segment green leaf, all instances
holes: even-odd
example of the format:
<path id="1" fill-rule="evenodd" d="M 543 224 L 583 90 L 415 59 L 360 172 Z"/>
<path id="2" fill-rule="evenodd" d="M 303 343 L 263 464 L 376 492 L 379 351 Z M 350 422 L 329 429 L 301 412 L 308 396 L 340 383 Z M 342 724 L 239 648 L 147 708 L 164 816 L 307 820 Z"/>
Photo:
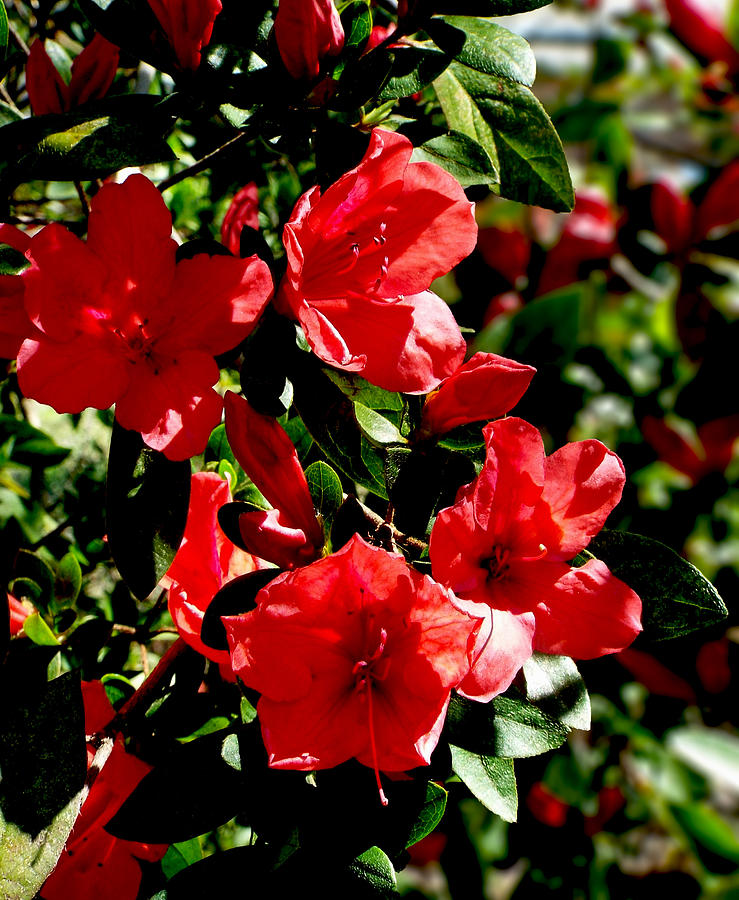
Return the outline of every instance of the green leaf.
<path id="1" fill-rule="evenodd" d="M 190 491 L 190 460 L 171 462 L 160 452 L 145 446 L 139 433 L 124 429 L 116 421 L 112 433 L 107 482 L 107 535 L 112 556 L 124 580 L 138 599 L 145 599 L 169 568 L 179 546 L 185 529 Z"/>
<path id="2" fill-rule="evenodd" d="M 125 166 L 141 165 L 174 159 L 174 155 L 164 139 L 172 124 L 172 117 L 160 105 L 161 101 L 153 96 L 137 94 L 109 98 L 92 108 L 88 106 L 85 112 L 72 112 L 59 115 L 36 116 L 7 124 L 0 128 L 0 145 L 5 149 L 0 155 L 0 184 L 11 189 L 22 182 L 34 179 L 53 180 L 79 180 L 105 176 Z"/>
<path id="3" fill-rule="evenodd" d="M 28 617 L 23 624 L 23 632 L 36 644 L 42 646 L 59 646 L 59 641 L 40 614 L 36 613 Z"/>
<path id="4" fill-rule="evenodd" d="M 500 195 L 525 203 L 539 205 L 558 211 L 570 211 L 574 204 L 574 195 L 562 144 L 546 112 L 528 87 L 504 77 L 478 72 L 455 61 L 433 82 L 437 95 L 450 128 L 468 135 L 485 149 L 500 177 Z"/>
<path id="5" fill-rule="evenodd" d="M 411 829 L 406 842 L 406 847 L 412 846 L 434 830 L 440 823 L 445 811 L 448 797 L 448 791 L 431 780 L 427 786 L 426 799 Z"/>
<path id="6" fill-rule="evenodd" d="M 7 245 L 0 244 L 0 275 L 18 275 L 27 268 L 30 264 L 24 254 L 14 248 Z"/>
<path id="7" fill-rule="evenodd" d="M 12 106 L 0 100 L 0 127 L 9 123 L 19 121 L 23 119 L 23 116 L 18 113 Z"/>
<path id="8" fill-rule="evenodd" d="M 55 599 L 62 605 L 70 605 L 74 603 L 80 593 L 82 582 L 82 574 L 80 564 L 75 554 L 70 552 L 64 555 L 60 561 L 57 570 L 55 584 Z"/>
<path id="9" fill-rule="evenodd" d="M 526 696 L 528 701 L 533 703 L 556 720 L 571 729 L 589 730 L 591 721 L 590 699 L 584 682 L 573 660 L 568 657 L 539 653 L 535 653 L 523 666 L 523 674 L 526 685 Z"/>
<path id="10" fill-rule="evenodd" d="M 588 545 L 588 550 L 606 563 L 615 576 L 622 580 L 640 596 L 643 605 L 642 614 L 643 636 L 653 641 L 660 641 L 676 638 L 721 622 L 728 614 L 725 604 L 712 584 L 689 562 L 660 542 L 640 535 L 603 529 Z"/>
<path id="11" fill-rule="evenodd" d="M 386 418 L 374 410 L 368 408 L 359 403 L 354 403 L 354 409 L 355 417 L 363 433 L 372 443 L 380 446 L 407 442 L 396 426 Z"/>
<path id="12" fill-rule="evenodd" d="M 706 803 L 692 803 L 679 806 L 671 806 L 671 811 L 684 831 L 702 848 L 736 864 L 739 864 L 739 837 L 731 825 Z"/>
<path id="13" fill-rule="evenodd" d="M 5 59 L 7 52 L 8 39 L 9 33 L 7 12 L 4 3 L 0 3 L 0 63 Z"/>
<path id="14" fill-rule="evenodd" d="M 372 15 L 367 0 L 354 0 L 341 11 L 341 20 L 345 36 L 342 54 L 358 56 L 362 53 L 372 32 Z"/>
<path id="15" fill-rule="evenodd" d="M 47 607 L 54 600 L 55 575 L 48 563 L 37 554 L 21 548 L 16 555 L 14 568 L 15 584 L 19 582 L 23 584 L 30 582 L 38 586 L 39 594 L 32 599 L 35 604 Z"/>
<path id="16" fill-rule="evenodd" d="M 404 411 L 404 403 L 402 395 L 397 392 L 392 392 L 378 387 L 360 376 L 348 374 L 333 369 L 323 368 L 324 374 L 351 400 L 373 410 L 385 410 L 399 412 Z"/>
<path id="17" fill-rule="evenodd" d="M 479 72 L 503 77 L 528 86 L 533 84 L 536 73 L 535 57 L 528 43 L 524 38 L 493 22 L 464 16 L 434 17 L 426 26 L 426 30 L 438 46 L 466 66 Z"/>
<path id="18" fill-rule="evenodd" d="M 313 463 L 305 470 L 305 474 L 311 496 L 315 507 L 325 520 L 330 520 L 338 509 L 342 502 L 343 494 L 341 482 L 335 471 L 326 462 L 318 461 Z"/>
<path id="19" fill-rule="evenodd" d="M 391 51 L 386 51 L 392 60 L 389 77 L 378 97 L 379 103 L 412 95 L 419 92 L 441 74 L 450 63 L 450 56 L 429 44 L 425 46 L 394 47 Z"/>
<path id="20" fill-rule="evenodd" d="M 461 132 L 451 131 L 430 139 L 414 149 L 411 161 L 423 161 L 435 163 L 447 171 L 464 187 L 480 184 L 498 184 L 498 176 L 490 158 L 479 143 Z"/>
<path id="21" fill-rule="evenodd" d="M 198 838 L 194 838 L 188 841 L 172 844 L 161 861 L 162 870 L 167 879 L 171 878 L 181 870 L 203 858 L 202 849 Z"/>
<path id="22" fill-rule="evenodd" d="M 355 860 L 349 867 L 349 875 L 356 879 L 357 884 L 353 888 L 352 897 L 371 898 L 397 897 L 397 880 L 393 866 L 386 854 L 378 847 L 372 847 Z"/>
<path id="23" fill-rule="evenodd" d="M 516 821 L 518 801 L 513 759 L 498 758 L 484 756 L 450 745 L 454 773 L 463 781 L 478 800 L 488 809 L 499 816 L 505 821 L 512 822 Z"/>
<path id="24" fill-rule="evenodd" d="M 726 25 L 726 36 L 735 49 L 739 50 L 739 0 L 730 0 Z"/>
<path id="25" fill-rule="evenodd" d="M 673 729 L 667 733 L 665 740 L 667 749 L 691 769 L 699 773 L 715 784 L 717 789 L 724 789 L 729 786 L 734 793 L 739 792 L 739 739 L 736 735 L 713 728 L 698 726 L 686 726 Z"/>
<path id="26" fill-rule="evenodd" d="M 552 0 L 428 0 L 434 13 L 446 14 L 446 13 L 464 16 L 475 16 L 488 17 L 512 15 L 530 11 L 548 5 Z"/>
<path id="27" fill-rule="evenodd" d="M 71 451 L 58 445 L 45 433 L 26 422 L 7 415 L 0 415 L 0 429 L 4 436 L 9 436 L 13 438 L 11 457 L 14 462 L 22 465 L 41 468 L 46 468 L 56 465 L 65 459 Z"/>
<path id="28" fill-rule="evenodd" d="M 32 900 L 56 864 L 79 811 L 87 767 L 83 710 L 79 678 L 70 672 L 49 683 L 19 678 L 6 667 L 0 681 L 0 772 L 0 895 L 6 900 Z"/>

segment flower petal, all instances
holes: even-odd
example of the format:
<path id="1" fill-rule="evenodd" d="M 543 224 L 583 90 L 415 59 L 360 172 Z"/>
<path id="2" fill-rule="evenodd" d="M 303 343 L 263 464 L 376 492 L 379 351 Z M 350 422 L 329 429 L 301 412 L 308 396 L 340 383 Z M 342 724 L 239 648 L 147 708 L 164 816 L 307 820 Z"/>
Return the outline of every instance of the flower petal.
<path id="1" fill-rule="evenodd" d="M 532 612 L 514 613 L 501 609 L 490 609 L 490 626 L 482 630 L 474 649 L 479 653 L 470 671 L 457 690 L 463 696 L 481 702 L 487 702 L 508 688 L 520 669 L 533 653 L 535 618 Z"/>

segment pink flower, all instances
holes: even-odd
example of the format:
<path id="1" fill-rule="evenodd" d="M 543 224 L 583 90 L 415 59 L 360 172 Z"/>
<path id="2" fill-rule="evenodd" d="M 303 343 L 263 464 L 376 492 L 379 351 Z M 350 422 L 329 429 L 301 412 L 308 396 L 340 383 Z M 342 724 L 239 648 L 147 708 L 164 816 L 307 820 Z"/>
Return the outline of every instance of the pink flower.
<path id="1" fill-rule="evenodd" d="M 327 56 L 335 56 L 342 50 L 344 43 L 344 32 L 338 12 L 332 0 L 280 0 L 275 20 L 274 33 L 279 53 L 286 68 L 294 79 L 314 80 L 319 76 L 321 61 Z"/>
<path id="2" fill-rule="evenodd" d="M 258 194 L 256 182 L 250 182 L 236 193 L 224 217 L 221 228 L 221 242 L 236 256 L 240 256 L 241 240 L 241 232 L 246 226 L 257 231 L 259 227 L 258 214 Z"/>
<path id="3" fill-rule="evenodd" d="M 105 97 L 115 76 L 119 59 L 119 49 L 97 32 L 92 40 L 72 63 L 70 83 L 66 84 L 47 53 L 42 40 L 36 40 L 31 46 L 26 68 L 26 85 L 32 110 L 35 115 L 66 112 L 91 100 Z"/>
<path id="4" fill-rule="evenodd" d="M 437 390 L 429 394 L 424 405 L 419 433 L 423 436 L 434 434 L 440 435 L 460 425 L 500 417 L 509 411 L 520 399 L 528 387 L 535 372 L 534 368 L 494 354 L 479 352 L 441 383 Z"/>
<path id="5" fill-rule="evenodd" d="M 86 245 L 58 224 L 48 225 L 32 238 L 28 256 L 32 264 L 24 274 L 26 311 L 40 333 L 24 341 L 18 356 L 19 385 L 25 394 L 62 412 L 76 413 L 87 407 L 104 409 L 116 402 L 116 417 L 123 427 L 141 432 L 145 443 L 172 459 L 183 459 L 202 451 L 222 412 L 222 399 L 212 388 L 220 376 L 214 357 L 232 348 L 249 334 L 271 295 L 271 279 L 267 265 L 255 257 L 244 260 L 202 254 L 176 263 L 170 215 L 157 189 L 143 175 L 132 175 L 122 184 L 106 184 L 93 200 Z"/>
<path id="6" fill-rule="evenodd" d="M 281 309 L 299 321 L 314 352 L 324 361 L 340 369 L 358 373 L 383 388 L 414 393 L 427 393 L 461 364 L 466 346 L 447 304 L 427 289 L 435 277 L 445 274 L 473 250 L 477 232 L 471 205 L 459 184 L 438 166 L 426 162 L 410 163 L 412 145 L 406 137 L 375 128 L 366 155 L 357 167 L 344 175 L 322 195 L 316 186 L 300 198 L 282 235 L 289 265 L 278 298 Z"/>
<path id="7" fill-rule="evenodd" d="M 473 668 L 459 689 L 462 695 L 486 701 L 505 689 L 533 650 L 588 659 L 625 648 L 640 631 L 641 600 L 630 588 L 613 576 L 604 563 L 594 558 L 579 568 L 568 564 L 598 532 L 620 497 L 625 479 L 622 463 L 617 456 L 596 440 L 571 443 L 546 458 L 541 437 L 535 428 L 519 418 L 505 418 L 483 428 L 488 454 L 481 474 L 471 483 L 461 488 L 453 506 L 441 511 L 431 532 L 430 549 L 433 577 L 456 592 L 460 607 L 487 620 L 479 635 Z"/>
<path id="8" fill-rule="evenodd" d="M 200 472 L 192 476 L 190 498 L 186 526 L 182 541 L 174 560 L 160 584 L 168 590 L 168 605 L 171 616 L 180 634 L 189 645 L 210 660 L 230 666 L 230 659 L 227 651 L 218 651 L 204 644 L 201 635 L 204 614 L 215 594 L 232 579 L 262 567 L 254 557 L 233 545 L 221 531 L 217 516 L 219 508 L 232 501 L 228 482 L 214 472 Z"/>
<path id="9" fill-rule="evenodd" d="M 271 767 L 304 770 L 330 768 L 352 758 L 375 769 L 380 787 L 378 770 L 397 771 L 427 764 L 439 738 L 451 692 L 468 670 L 467 645 L 476 622 L 456 609 L 448 592 L 407 565 L 402 556 L 369 546 L 357 534 L 338 553 L 278 577 L 257 595 L 257 609 L 242 616 L 224 617 L 234 670 L 245 683 L 262 694 L 256 707 Z"/>
<path id="10" fill-rule="evenodd" d="M 288 436 L 274 418 L 257 413 L 245 399 L 232 392 L 225 395 L 226 415 L 226 428 L 229 442 L 236 458 L 246 473 L 272 506 L 272 510 L 243 513 L 239 518 L 239 527 L 245 546 L 255 555 L 285 568 L 306 565 L 320 556 L 324 545 L 323 529 L 316 517 L 306 478 L 294 447 Z"/>
<path id="11" fill-rule="evenodd" d="M 167 37 L 175 54 L 178 66 L 182 70 L 197 70 L 201 61 L 201 51 L 210 41 L 215 20 L 222 8 L 221 0 L 147 0 Z"/>
<path id="12" fill-rule="evenodd" d="M 17 355 L 23 340 L 35 331 L 26 313 L 24 305 L 24 282 L 20 275 L 0 275 L 0 358 L 14 359 Z M 30 245 L 30 238 L 18 229 L 10 225 L 0 223 L 0 245 L 6 245 L 24 254 Z"/>
<path id="13" fill-rule="evenodd" d="M 123 740 L 119 735 L 107 761 L 92 786 L 56 867 L 39 892 L 44 900 L 97 900 L 102 897 L 111 900 L 136 900 L 141 880 L 141 869 L 137 860 L 158 861 L 166 853 L 167 845 L 143 843 L 116 838 L 104 830 L 104 826 L 109 822 L 151 767 L 126 751 Z M 82 682 L 86 734 L 93 734 L 103 729 L 113 718 L 114 712 L 101 682 Z M 93 748 L 88 744 L 88 768 L 94 756 Z"/>

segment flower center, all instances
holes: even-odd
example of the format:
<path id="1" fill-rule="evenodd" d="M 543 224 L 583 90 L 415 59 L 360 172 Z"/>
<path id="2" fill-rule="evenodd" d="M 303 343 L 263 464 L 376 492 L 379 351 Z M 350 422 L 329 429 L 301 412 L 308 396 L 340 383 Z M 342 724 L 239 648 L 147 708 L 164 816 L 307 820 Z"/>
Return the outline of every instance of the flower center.
<path id="1" fill-rule="evenodd" d="M 372 689 L 374 681 L 381 681 L 386 677 L 391 660 L 386 656 L 383 657 L 387 640 L 387 632 L 385 628 L 380 628 L 378 644 L 371 654 L 364 653 L 365 658 L 358 660 L 354 665 L 352 671 L 354 678 L 354 690 L 367 705 L 370 745 L 374 772 L 381 803 L 384 807 L 388 805 L 388 800 L 383 790 L 378 767 L 373 712 L 373 700 Z"/>
<path id="2" fill-rule="evenodd" d="M 496 545 L 492 550 L 491 556 L 482 560 L 481 565 L 488 570 L 487 581 L 499 581 L 503 579 L 507 573 L 509 568 L 509 560 L 511 553 L 510 549 Z"/>

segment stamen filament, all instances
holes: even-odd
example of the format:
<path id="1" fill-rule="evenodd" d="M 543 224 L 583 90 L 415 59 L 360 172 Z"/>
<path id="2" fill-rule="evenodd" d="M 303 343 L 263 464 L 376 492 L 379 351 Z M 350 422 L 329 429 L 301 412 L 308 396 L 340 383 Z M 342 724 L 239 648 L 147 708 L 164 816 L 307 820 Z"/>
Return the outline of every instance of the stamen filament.
<path id="1" fill-rule="evenodd" d="M 373 763 L 373 767 L 381 803 L 383 806 L 387 806 L 389 802 L 385 794 L 381 783 L 378 765 L 374 730 L 372 696 L 372 680 L 370 676 L 366 681 L 367 688 L 369 729 L 370 743 Z"/>

